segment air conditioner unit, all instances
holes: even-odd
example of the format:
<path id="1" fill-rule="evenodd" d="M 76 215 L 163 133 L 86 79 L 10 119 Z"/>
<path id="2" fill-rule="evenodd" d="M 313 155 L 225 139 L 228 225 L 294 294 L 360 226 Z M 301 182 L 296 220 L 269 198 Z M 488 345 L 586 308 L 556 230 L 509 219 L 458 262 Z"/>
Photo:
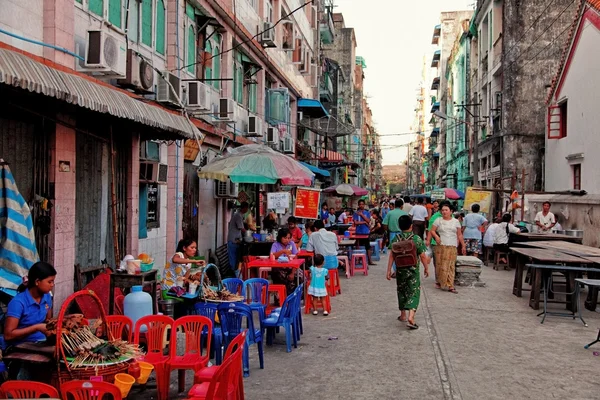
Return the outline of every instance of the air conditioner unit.
<path id="1" fill-rule="evenodd" d="M 283 142 L 282 149 L 284 153 L 286 153 L 290 154 L 294 153 L 294 142 L 292 138 L 288 136 L 284 136 L 282 144 Z"/>
<path id="2" fill-rule="evenodd" d="M 266 139 L 266 143 L 269 144 L 279 144 L 279 132 L 277 128 L 273 127 L 268 127 L 267 130 Z"/>
<path id="3" fill-rule="evenodd" d="M 201 82 L 195 81 L 186 82 L 187 87 L 186 94 L 187 98 L 186 105 L 187 108 L 210 111 L 211 107 L 211 89 L 205 84 Z"/>
<path id="4" fill-rule="evenodd" d="M 126 78 L 118 80 L 118 84 L 122 86 L 131 87 L 138 91 L 149 93 L 152 92 L 154 81 L 154 70 L 151 64 L 142 58 L 138 56 L 134 50 L 130 49 L 127 53 L 127 57 Z"/>
<path id="5" fill-rule="evenodd" d="M 141 183 L 154 183 L 165 184 L 167 183 L 168 167 L 166 164 L 162 164 L 157 162 L 140 162 L 139 181 Z"/>
<path id="6" fill-rule="evenodd" d="M 168 71 L 164 71 L 161 76 L 158 77 L 157 91 L 156 96 L 156 101 L 180 108 L 182 107 L 181 102 L 181 81 L 178 76 L 173 74 Z"/>
<path id="7" fill-rule="evenodd" d="M 237 183 L 234 183 L 228 179 L 228 180 L 224 182 L 215 179 L 214 196 L 216 198 L 238 198 L 238 190 L 239 188 Z"/>
<path id="8" fill-rule="evenodd" d="M 84 72 L 90 72 L 95 75 L 104 75 L 114 77 L 126 78 L 127 69 L 127 46 L 125 38 L 110 34 L 102 30 L 88 30 L 85 54 Z"/>
<path id="9" fill-rule="evenodd" d="M 263 29 L 261 30 L 262 34 L 260 39 L 260 43 L 265 47 L 276 47 L 275 38 L 275 29 L 273 23 L 267 21 L 262 23 L 262 27 Z"/>
<path id="10" fill-rule="evenodd" d="M 219 103 L 219 107 L 217 115 L 217 119 L 224 121 L 231 121 L 235 120 L 235 107 L 234 100 L 227 98 L 220 98 Z"/>
<path id="11" fill-rule="evenodd" d="M 263 121 L 259 117 L 250 115 L 248 118 L 248 123 L 246 133 L 246 137 L 262 137 L 263 135 L 263 130 L 262 125 Z"/>

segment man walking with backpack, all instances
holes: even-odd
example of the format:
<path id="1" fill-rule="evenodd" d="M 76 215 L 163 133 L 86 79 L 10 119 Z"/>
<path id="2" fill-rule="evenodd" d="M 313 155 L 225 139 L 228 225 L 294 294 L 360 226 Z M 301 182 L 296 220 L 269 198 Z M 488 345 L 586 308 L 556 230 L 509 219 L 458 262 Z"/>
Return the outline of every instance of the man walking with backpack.
<path id="1" fill-rule="evenodd" d="M 387 279 L 391 280 L 395 274 L 399 308 L 401 313 L 397 320 L 402 322 L 406 321 L 408 329 L 419 329 L 414 319 L 419 303 L 420 297 L 420 286 L 419 258 L 424 266 L 424 276 L 429 277 L 428 265 L 430 260 L 426 254 L 427 249 L 423 240 L 412 232 L 412 219 L 409 215 L 404 215 L 399 218 L 398 223 L 401 233 L 395 236 L 392 240 L 389 247 L 391 251 L 388 262 L 387 275 Z M 391 271 L 394 263 L 396 266 L 396 272 Z"/>

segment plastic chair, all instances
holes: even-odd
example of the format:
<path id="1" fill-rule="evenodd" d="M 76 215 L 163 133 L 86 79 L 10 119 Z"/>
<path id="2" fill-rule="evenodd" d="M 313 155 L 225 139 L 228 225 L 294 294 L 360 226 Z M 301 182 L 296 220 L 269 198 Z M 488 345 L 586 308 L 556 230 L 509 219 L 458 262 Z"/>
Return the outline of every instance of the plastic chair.
<path id="1" fill-rule="evenodd" d="M 258 310 L 261 322 L 265 317 L 267 304 L 267 300 L 269 288 L 269 284 L 268 280 L 260 278 L 253 278 L 245 281 L 243 291 L 246 302 L 252 310 Z"/>
<path id="2" fill-rule="evenodd" d="M 133 321 L 129 317 L 122 315 L 110 315 L 106 317 L 106 325 L 108 330 L 111 334 L 114 339 L 124 339 L 129 342 L 132 342 L 133 334 Z"/>
<path id="3" fill-rule="evenodd" d="M 260 278 L 268 280 L 269 276 L 269 275 L 272 271 L 272 268 L 270 267 L 260 267 L 258 271 L 258 274 L 259 278 Z"/>
<path id="4" fill-rule="evenodd" d="M 49 385 L 43 383 L 32 381 L 18 381 L 14 380 L 4 382 L 0 387 L 0 398 L 7 399 L 11 398 L 14 399 L 35 399 L 42 398 L 42 396 L 49 398 L 58 398 L 60 397 L 57 389 Z"/>
<path id="5" fill-rule="evenodd" d="M 255 330 L 251 307 L 245 304 L 235 303 L 221 303 L 218 308 L 218 313 L 222 326 L 224 342 L 228 344 L 230 342 L 245 329 L 248 329 L 244 351 L 243 359 L 244 377 L 249 376 L 249 360 L 248 349 L 251 344 L 256 344 L 258 349 L 260 368 L 264 370 L 263 343 L 263 336 L 261 328 Z M 246 323 L 244 328 L 244 319 Z"/>
<path id="6" fill-rule="evenodd" d="M 337 257 L 338 261 L 343 261 L 345 265 L 346 273 L 346 277 L 349 278 L 354 274 L 353 271 L 352 265 L 350 262 L 348 257 L 346 256 L 340 256 L 338 255 Z"/>
<path id="7" fill-rule="evenodd" d="M 140 344 L 141 327 L 146 326 L 148 331 L 144 332 L 146 340 L 147 354 L 140 359 L 153 365 L 155 371 L 157 384 L 158 400 L 167 400 L 169 388 L 169 380 L 167 374 L 167 364 L 170 358 L 169 355 L 164 355 L 165 348 L 164 341 L 168 334 L 168 330 L 173 328 L 175 322 L 171 317 L 163 315 L 151 315 L 140 318 L 137 322 L 135 328 L 134 343 Z M 170 344 L 175 346 L 175 342 Z"/>
<path id="8" fill-rule="evenodd" d="M 285 329 L 286 339 L 286 350 L 288 353 L 292 351 L 291 347 L 292 341 L 296 342 L 296 333 L 292 331 L 295 314 L 293 310 L 294 304 L 295 306 L 296 293 L 293 293 L 286 298 L 278 314 L 276 313 L 265 319 L 262 322 L 263 327 L 266 328 L 267 337 L 266 339 L 267 345 L 272 345 L 276 328 L 282 327 Z M 294 347 L 297 347 L 296 343 Z"/>
<path id="9" fill-rule="evenodd" d="M 219 367 L 220 366 L 208 366 L 195 373 L 194 378 L 194 384 L 199 384 L 211 381 Z M 245 345 L 247 331 L 245 330 L 233 339 L 227 348 L 225 354 L 224 358 L 225 360 L 231 357 L 234 351 L 241 347 Z M 239 379 L 243 379 L 242 375 L 241 373 Z M 240 364 L 241 366 L 241 359 Z"/>
<path id="10" fill-rule="evenodd" d="M 205 317 L 211 320 L 212 324 L 212 352 L 213 350 L 216 365 L 220 365 L 222 361 L 222 330 L 220 325 L 216 321 L 218 305 L 215 303 L 209 303 L 199 302 L 194 305 L 194 313 Z"/>
<path id="11" fill-rule="evenodd" d="M 329 313 L 331 312 L 331 309 L 330 300 L 329 296 L 323 296 L 317 302 L 317 308 L 321 308 Z M 311 309 L 312 309 L 313 300 L 313 296 L 312 295 L 308 295 L 305 302 L 305 314 L 309 314 Z"/>
<path id="12" fill-rule="evenodd" d="M 80 400 L 105 399 L 107 395 L 114 400 L 122 400 L 121 390 L 116 385 L 106 382 L 96 382 L 85 380 L 76 380 L 74 381 L 65 382 L 61 384 L 61 398 L 64 400 Z"/>
<path id="13" fill-rule="evenodd" d="M 242 294 L 243 287 L 244 281 L 238 278 L 227 278 L 222 280 L 222 282 L 226 289 L 230 292 L 234 294 Z"/>
<path id="14" fill-rule="evenodd" d="M 171 332 L 171 343 L 178 343 L 178 331 L 181 329 L 185 335 L 185 349 L 183 355 L 177 355 L 177 346 L 172 345 L 170 349 L 170 357 L 167 363 L 166 372 L 166 376 L 170 382 L 170 374 L 174 369 L 178 370 L 178 386 L 179 392 L 183 392 L 185 388 L 185 370 L 193 370 L 195 374 L 207 365 L 209 361 L 213 322 L 207 317 L 196 315 L 182 317 L 176 320 Z M 205 349 L 204 355 L 202 349 Z"/>
<path id="15" fill-rule="evenodd" d="M 194 399 L 197 400 L 227 400 L 231 399 L 236 400 L 244 400 L 244 393 L 242 371 L 241 365 L 245 346 L 242 345 L 246 340 L 246 330 L 239 335 L 240 340 L 231 342 L 232 351 L 230 356 L 226 357 L 222 365 L 214 368 L 214 372 L 209 380 L 202 383 L 193 385 L 191 389 L 188 393 L 188 400 Z"/>
<path id="16" fill-rule="evenodd" d="M 276 294 L 279 301 L 279 304 L 282 304 L 285 300 L 287 296 L 286 287 L 287 286 L 280 284 L 270 284 L 269 287 L 268 291 L 269 295 L 268 298 L 266 311 L 266 315 L 269 315 L 272 310 L 275 309 L 275 306 L 270 304 L 270 294 L 272 293 Z"/>
<path id="17" fill-rule="evenodd" d="M 356 251 L 352 254 L 352 258 L 351 260 L 353 265 L 353 269 L 355 273 L 360 271 L 361 273 L 362 271 L 365 276 L 368 275 L 368 266 L 367 257 L 365 253 L 357 253 Z M 358 261 L 360 261 L 360 267 L 358 267 Z"/>
<path id="18" fill-rule="evenodd" d="M 123 315 L 124 313 L 124 300 L 125 296 L 123 295 L 119 295 L 115 297 L 114 302 L 115 306 L 115 310 L 118 315 Z"/>
<path id="19" fill-rule="evenodd" d="M 332 269 L 328 271 L 329 275 L 329 279 L 326 283 L 328 293 L 331 297 L 335 297 L 337 293 L 341 294 L 341 288 L 340 284 L 339 273 L 337 269 Z"/>

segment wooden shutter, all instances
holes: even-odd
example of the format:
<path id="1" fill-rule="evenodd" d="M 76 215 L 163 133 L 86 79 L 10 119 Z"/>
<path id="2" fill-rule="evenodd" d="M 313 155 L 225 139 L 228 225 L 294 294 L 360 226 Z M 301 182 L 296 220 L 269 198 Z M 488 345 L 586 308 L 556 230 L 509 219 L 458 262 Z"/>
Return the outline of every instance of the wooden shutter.
<path id="1" fill-rule="evenodd" d="M 302 39 L 297 38 L 296 40 L 295 38 L 295 45 L 292 57 L 292 62 L 295 63 L 301 63 L 302 59 L 303 52 Z"/>
<path id="2" fill-rule="evenodd" d="M 165 7 L 164 0 L 157 0 L 156 21 L 156 37 L 155 41 L 156 51 L 160 54 L 165 55 L 165 43 L 166 39 L 165 30 L 165 14 L 166 12 Z"/>
<path id="3" fill-rule="evenodd" d="M 152 35 L 153 15 L 153 11 L 152 0 L 142 0 L 142 36 L 141 34 L 142 43 L 148 46 L 152 47 Z"/>
<path id="4" fill-rule="evenodd" d="M 548 107 L 547 121 L 547 135 L 548 139 L 559 139 L 563 137 L 562 126 L 562 113 L 561 115 L 560 105 L 554 105 Z"/>

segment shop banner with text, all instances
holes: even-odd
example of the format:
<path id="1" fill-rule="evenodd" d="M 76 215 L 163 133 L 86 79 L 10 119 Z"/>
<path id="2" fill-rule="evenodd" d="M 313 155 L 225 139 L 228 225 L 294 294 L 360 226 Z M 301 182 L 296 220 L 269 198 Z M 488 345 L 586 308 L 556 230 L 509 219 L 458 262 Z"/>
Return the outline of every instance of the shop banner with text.
<path id="1" fill-rule="evenodd" d="M 471 206 L 474 204 L 480 204 L 480 212 L 484 213 L 489 215 L 491 205 L 492 197 L 492 192 L 476 190 L 469 186 L 466 191 L 465 199 L 463 208 L 466 210 L 471 210 Z"/>
<path id="2" fill-rule="evenodd" d="M 298 187 L 296 191 L 296 198 L 293 211 L 293 215 L 298 218 L 315 219 L 319 219 L 320 207 L 320 190 L 316 189 Z"/>

